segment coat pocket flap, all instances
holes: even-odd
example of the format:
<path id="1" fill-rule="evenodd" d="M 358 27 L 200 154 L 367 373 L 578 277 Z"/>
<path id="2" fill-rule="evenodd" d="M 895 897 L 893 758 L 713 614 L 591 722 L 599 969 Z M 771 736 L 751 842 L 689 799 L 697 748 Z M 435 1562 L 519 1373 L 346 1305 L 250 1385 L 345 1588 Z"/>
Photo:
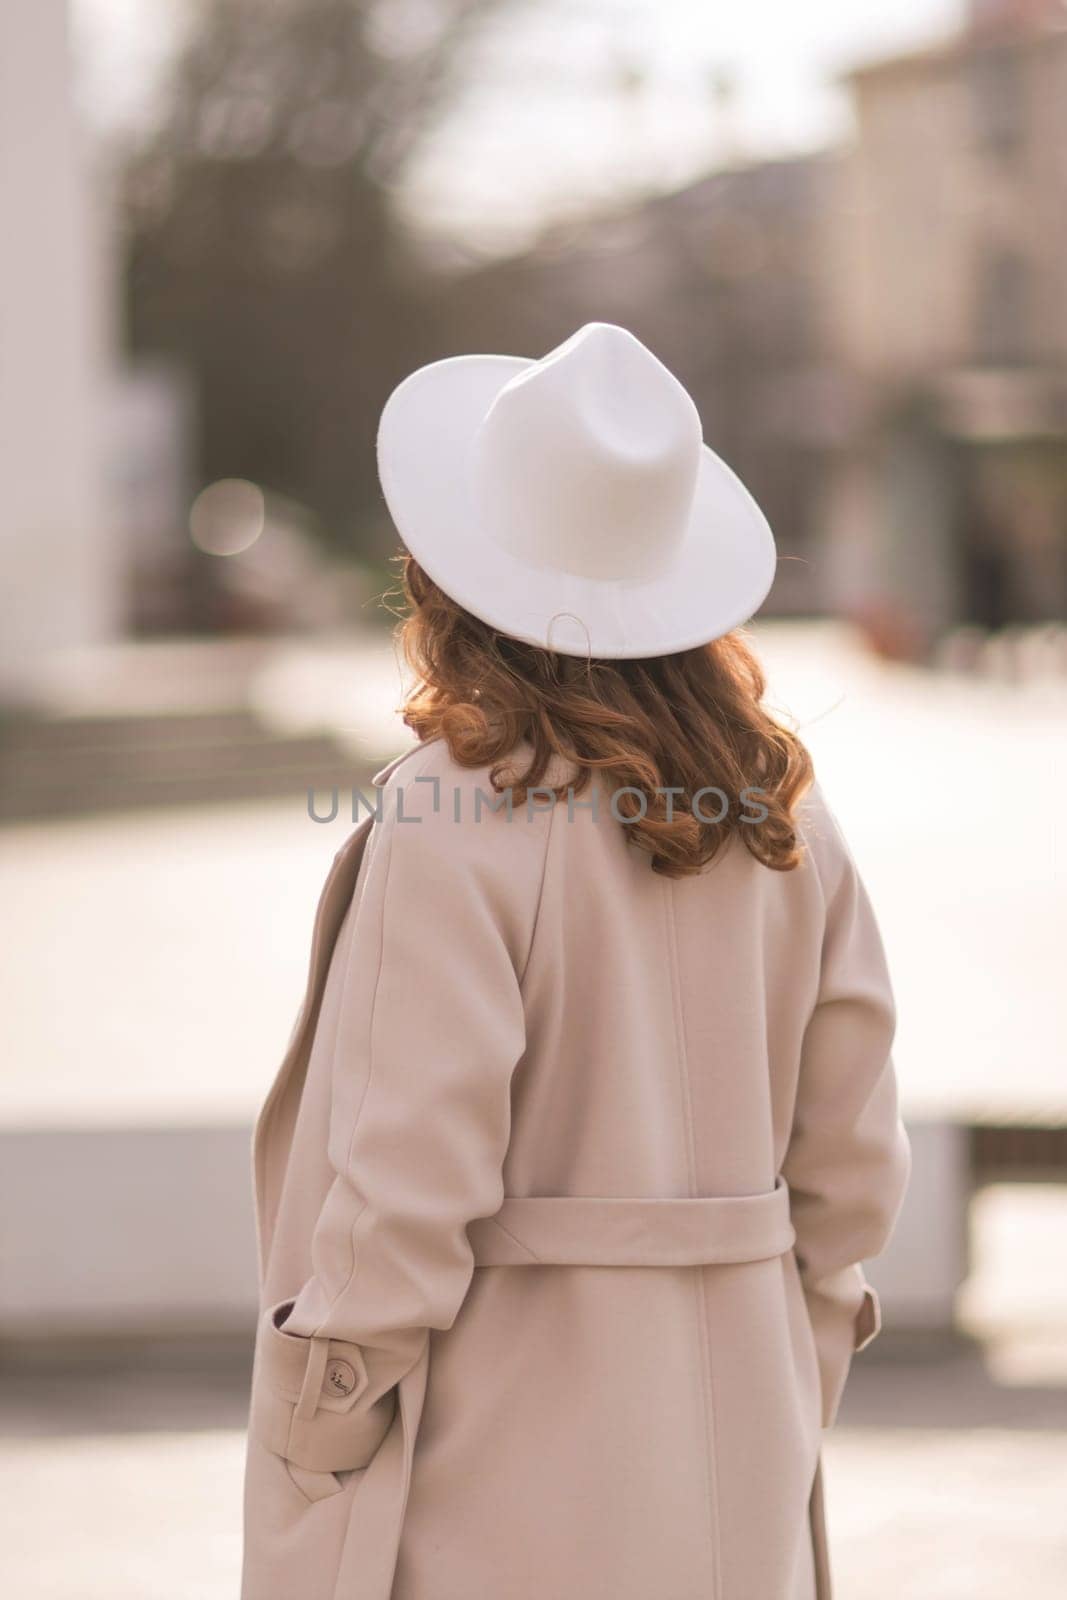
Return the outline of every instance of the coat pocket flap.
<path id="1" fill-rule="evenodd" d="M 831 1426 L 836 1417 L 854 1353 L 869 1344 L 881 1328 L 880 1305 L 876 1291 L 866 1281 L 860 1266 L 854 1265 L 823 1277 L 815 1283 L 804 1282 L 804 1292 L 818 1359 L 822 1397 L 822 1422 L 824 1427 Z"/>
<path id="2" fill-rule="evenodd" d="M 294 1302 L 285 1301 L 264 1311 L 260 1322 L 248 1430 L 272 1452 L 311 1472 L 335 1472 L 365 1468 L 388 1433 L 397 1406 L 394 1387 L 378 1394 L 370 1381 L 361 1348 L 350 1341 L 288 1334 L 282 1325 Z"/>
<path id="3" fill-rule="evenodd" d="M 864 1287 L 864 1295 L 855 1320 L 855 1334 L 854 1351 L 860 1351 L 870 1344 L 882 1328 L 882 1320 L 879 1296 L 873 1287 L 868 1282 Z"/>

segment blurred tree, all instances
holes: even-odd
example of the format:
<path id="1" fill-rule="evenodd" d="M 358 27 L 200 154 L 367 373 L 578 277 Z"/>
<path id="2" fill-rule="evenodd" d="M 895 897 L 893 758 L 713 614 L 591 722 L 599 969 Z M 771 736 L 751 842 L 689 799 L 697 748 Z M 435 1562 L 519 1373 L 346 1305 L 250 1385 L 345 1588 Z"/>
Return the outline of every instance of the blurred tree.
<path id="1" fill-rule="evenodd" d="M 128 338 L 134 353 L 172 354 L 192 372 L 200 403 L 200 469 L 205 480 L 243 476 L 311 507 L 335 546 L 372 552 L 384 521 L 377 492 L 373 447 L 377 415 L 391 386 L 436 344 L 433 293 L 393 216 L 392 192 L 412 152 L 454 94 L 470 37 L 503 0 L 196 0 L 186 45 L 175 61 L 165 111 L 152 138 L 131 155 L 125 174 Z"/>

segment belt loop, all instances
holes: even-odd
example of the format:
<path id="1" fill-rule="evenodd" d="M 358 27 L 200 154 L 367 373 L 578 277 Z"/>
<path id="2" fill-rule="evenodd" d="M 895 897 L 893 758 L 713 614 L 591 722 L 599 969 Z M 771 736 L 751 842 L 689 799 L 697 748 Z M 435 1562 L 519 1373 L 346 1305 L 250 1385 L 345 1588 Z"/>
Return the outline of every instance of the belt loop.
<path id="1" fill-rule="evenodd" d="M 313 1334 L 308 1340 L 309 1348 L 304 1377 L 294 1414 L 294 1420 L 307 1420 L 314 1416 L 321 1392 L 330 1342 L 328 1337 Z"/>

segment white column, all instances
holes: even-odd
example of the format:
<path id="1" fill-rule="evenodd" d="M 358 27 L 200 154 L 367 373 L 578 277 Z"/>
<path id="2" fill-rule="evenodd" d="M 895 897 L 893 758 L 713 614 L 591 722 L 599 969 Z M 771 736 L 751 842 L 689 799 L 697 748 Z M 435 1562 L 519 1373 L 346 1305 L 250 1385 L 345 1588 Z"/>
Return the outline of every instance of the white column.
<path id="1" fill-rule="evenodd" d="M 116 543 L 106 508 L 103 448 L 107 401 L 108 296 L 100 248 L 102 218 L 89 193 L 87 142 L 74 111 L 67 0 L 4 0 L 0 7 L 0 698 L 13 698 L 33 684 L 35 664 L 55 649 L 93 644 L 114 635 L 121 623 L 121 580 Z"/>

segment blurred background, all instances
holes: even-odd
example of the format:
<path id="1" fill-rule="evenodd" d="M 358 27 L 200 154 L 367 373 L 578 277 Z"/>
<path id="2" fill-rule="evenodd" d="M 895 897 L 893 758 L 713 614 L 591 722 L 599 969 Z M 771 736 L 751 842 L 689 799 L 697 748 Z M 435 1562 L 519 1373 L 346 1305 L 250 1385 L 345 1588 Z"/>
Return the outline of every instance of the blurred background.
<path id="1" fill-rule="evenodd" d="M 826 1455 L 829 1514 L 841 1600 L 1051 1600 L 1067 1591 L 1067 1086 L 1064 986 L 1067 874 L 1060 824 L 1067 764 L 1067 9 L 1059 0 L 895 0 L 893 6 L 621 0 L 10 0 L 0 10 L 0 829 L 4 919 L 0 1101 L 0 1479 L 9 1520 L 0 1574 L 19 1600 L 217 1600 L 237 1595 L 242 1437 L 256 1302 L 248 1139 L 301 998 L 312 914 L 328 863 L 351 825 L 351 791 L 407 742 L 390 631 L 394 539 L 374 477 L 374 426 L 389 389 L 418 363 L 474 349 L 539 357 L 588 319 L 625 323 L 677 372 L 699 404 L 708 440 L 750 484 L 777 531 L 781 575 L 754 632 L 778 705 L 798 722 L 871 889 L 889 952 L 901 1012 L 897 1061 L 916 1169 L 894 1245 L 868 1271 L 882 1293 L 886 1331 L 858 1360 Z"/>

